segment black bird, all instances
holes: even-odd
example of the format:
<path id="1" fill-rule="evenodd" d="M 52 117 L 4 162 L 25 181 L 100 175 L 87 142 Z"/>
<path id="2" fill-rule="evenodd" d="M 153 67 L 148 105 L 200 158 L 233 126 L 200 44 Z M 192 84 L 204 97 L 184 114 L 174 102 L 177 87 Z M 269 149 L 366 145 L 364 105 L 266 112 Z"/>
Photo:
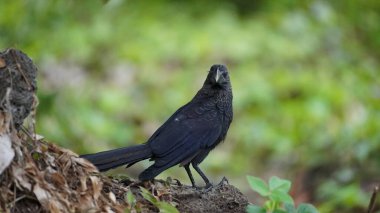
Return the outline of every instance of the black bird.
<path id="1" fill-rule="evenodd" d="M 130 166 L 139 161 L 150 158 L 155 163 L 138 175 L 141 181 L 151 180 L 165 170 L 175 165 L 179 164 L 185 168 L 193 186 L 195 187 L 195 183 L 190 168 L 190 163 L 199 174 L 205 182 L 207 187 L 211 186 L 209 180 L 199 167 L 199 164 L 204 160 L 211 150 L 215 148 L 225 137 L 233 118 L 232 101 L 232 90 L 229 75 L 226 66 L 222 65 L 213 65 L 208 73 L 207 77 L 202 87 L 191 101 L 177 110 L 161 127 L 156 130 L 146 143 L 138 145 L 92 154 L 83 155 L 81 156 L 94 164 L 101 171 L 105 171 L 123 165 Z"/>

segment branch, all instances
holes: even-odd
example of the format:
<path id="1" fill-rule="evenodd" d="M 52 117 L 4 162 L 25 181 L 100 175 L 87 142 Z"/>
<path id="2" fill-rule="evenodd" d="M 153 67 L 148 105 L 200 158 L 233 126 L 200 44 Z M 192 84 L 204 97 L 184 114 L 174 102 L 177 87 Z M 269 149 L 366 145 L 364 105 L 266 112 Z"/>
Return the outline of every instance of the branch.
<path id="1" fill-rule="evenodd" d="M 375 203 L 377 195 L 377 193 L 379 189 L 379 187 L 377 186 L 375 186 L 372 194 L 368 208 L 368 209 L 367 213 L 371 213 L 374 212 L 375 207 Z"/>

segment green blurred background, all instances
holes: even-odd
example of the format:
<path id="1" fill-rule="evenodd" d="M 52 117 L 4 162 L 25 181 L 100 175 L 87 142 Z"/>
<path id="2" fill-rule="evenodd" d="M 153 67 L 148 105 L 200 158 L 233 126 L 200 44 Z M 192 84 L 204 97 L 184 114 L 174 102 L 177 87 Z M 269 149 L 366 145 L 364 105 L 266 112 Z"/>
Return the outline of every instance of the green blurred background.
<path id="1" fill-rule="evenodd" d="M 155 1 L 89 0 L 84 1 L 64 0 L 51 1 L 47 0 L 0 0 L 0 46 L 2 50 L 9 47 L 21 49 L 33 58 L 39 69 L 39 105 L 37 117 L 38 133 L 45 136 L 48 140 L 80 153 L 90 153 L 144 142 L 175 110 L 190 100 L 201 86 L 210 66 L 215 63 L 224 63 L 229 67 L 234 93 L 234 119 L 225 142 L 213 151 L 201 166 L 216 184 L 224 175 L 256 203 L 260 202 L 250 190 L 246 181 L 246 175 L 254 175 L 265 179 L 274 175 L 293 181 L 292 193 L 298 202 L 312 202 L 323 212 L 357 212 L 366 209 L 373 186 L 379 183 L 380 169 L 380 79 L 379 75 L 380 39 L 380 1 L 326 1 L 318 0 L 302 1 L 228 0 L 188 1 L 160 0 Z M 170 175 L 189 185 L 185 170 L 176 166 L 158 177 L 165 178 Z M 126 171 L 122 169 L 115 171 L 135 177 L 150 162 L 143 162 Z"/>

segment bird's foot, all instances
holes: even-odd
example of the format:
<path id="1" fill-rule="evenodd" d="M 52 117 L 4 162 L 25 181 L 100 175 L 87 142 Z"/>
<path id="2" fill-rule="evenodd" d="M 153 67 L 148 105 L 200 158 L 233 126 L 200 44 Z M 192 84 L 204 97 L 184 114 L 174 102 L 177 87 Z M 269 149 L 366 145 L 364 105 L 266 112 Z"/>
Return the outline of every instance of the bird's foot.
<path id="1" fill-rule="evenodd" d="M 203 190 L 203 192 L 207 192 L 206 193 L 208 192 L 214 187 L 213 184 L 209 183 L 207 183 Z"/>
<path id="2" fill-rule="evenodd" d="M 194 188 L 205 193 L 210 191 L 213 187 L 213 184 L 209 183 L 208 183 L 203 187 L 202 187 L 194 185 L 191 187 L 195 187 Z"/>
<path id="3" fill-rule="evenodd" d="M 202 190 L 204 188 L 199 186 L 193 185 L 191 186 L 197 190 Z"/>
<path id="4" fill-rule="evenodd" d="M 204 188 L 204 189 L 208 190 L 206 189 L 211 189 L 213 186 L 213 184 L 209 183 L 208 182 Z"/>
<path id="5" fill-rule="evenodd" d="M 208 192 L 215 186 L 211 183 L 205 183 L 207 184 L 203 187 L 201 187 L 194 185 L 191 186 L 195 188 L 196 188 L 196 189 L 201 191 L 204 192 Z M 216 185 L 214 185 L 218 187 L 224 185 L 229 184 L 229 182 L 227 178 L 225 177 L 223 177 L 221 181 Z"/>

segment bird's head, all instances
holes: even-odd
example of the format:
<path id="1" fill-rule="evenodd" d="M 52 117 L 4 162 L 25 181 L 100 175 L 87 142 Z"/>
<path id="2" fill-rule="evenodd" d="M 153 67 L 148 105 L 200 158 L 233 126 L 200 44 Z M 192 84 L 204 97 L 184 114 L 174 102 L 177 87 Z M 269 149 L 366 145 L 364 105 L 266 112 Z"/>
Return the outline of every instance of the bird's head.
<path id="1" fill-rule="evenodd" d="M 206 80 L 205 82 L 205 86 L 206 85 L 217 88 L 226 88 L 230 87 L 230 80 L 227 68 L 225 65 L 216 64 L 212 66 L 211 67 Z"/>

